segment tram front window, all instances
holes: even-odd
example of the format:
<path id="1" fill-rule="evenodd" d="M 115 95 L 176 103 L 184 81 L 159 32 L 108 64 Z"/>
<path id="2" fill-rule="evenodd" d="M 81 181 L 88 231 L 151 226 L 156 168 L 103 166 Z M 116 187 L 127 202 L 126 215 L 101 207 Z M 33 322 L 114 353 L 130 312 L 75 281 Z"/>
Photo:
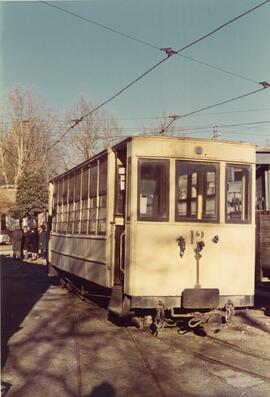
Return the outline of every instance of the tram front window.
<path id="1" fill-rule="evenodd" d="M 138 218 L 141 220 L 168 220 L 168 186 L 169 164 L 169 160 L 147 160 L 139 159 L 139 171 L 138 200 Z"/>
<path id="2" fill-rule="evenodd" d="M 190 220 L 217 221 L 217 175 L 218 165 L 214 164 L 208 164 L 197 162 L 176 161 L 176 220 Z"/>
<path id="3" fill-rule="evenodd" d="M 250 195 L 249 191 L 250 181 L 250 167 L 246 166 L 231 164 L 227 164 L 226 167 L 226 223 L 235 223 L 248 222 L 250 219 Z"/>

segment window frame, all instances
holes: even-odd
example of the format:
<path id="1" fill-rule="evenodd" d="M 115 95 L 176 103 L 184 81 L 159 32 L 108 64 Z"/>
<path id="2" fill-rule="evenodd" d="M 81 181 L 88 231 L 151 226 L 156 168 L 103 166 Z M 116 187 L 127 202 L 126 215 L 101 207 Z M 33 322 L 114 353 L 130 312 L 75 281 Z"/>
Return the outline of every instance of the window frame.
<path id="1" fill-rule="evenodd" d="M 108 213 L 107 208 L 107 202 L 108 198 L 107 196 L 108 168 L 108 160 L 107 156 L 105 156 L 98 161 L 98 175 L 97 186 L 98 188 L 97 201 L 96 234 L 99 235 L 106 235 L 106 229 Z M 100 218 L 101 210 L 105 210 L 105 218 Z M 105 229 L 103 232 L 101 229 L 101 223 L 105 221 Z M 101 206 L 101 202 L 102 204 L 105 196 L 105 206 Z M 103 174 L 101 170 L 105 171 Z"/>
<path id="2" fill-rule="evenodd" d="M 252 222 L 252 168 L 252 164 L 230 163 L 226 162 L 225 165 L 225 193 L 224 202 L 225 215 L 224 220 L 225 218 L 225 224 L 251 224 Z M 227 167 L 238 167 L 244 169 L 246 169 L 248 173 L 248 181 L 246 182 L 247 194 L 248 205 L 247 208 L 247 215 L 248 213 L 247 219 L 243 220 L 241 219 L 228 219 L 227 206 L 227 185 L 228 181 L 227 176 Z"/>
<path id="3" fill-rule="evenodd" d="M 86 166 L 82 168 L 81 181 L 82 186 L 81 187 L 81 213 L 80 230 L 80 234 L 83 235 L 88 235 L 89 212 L 89 199 L 90 183 L 89 185 L 90 177 L 90 168 L 88 164 L 87 166 Z M 86 187 L 85 189 L 85 185 L 86 183 Z"/>
<path id="4" fill-rule="evenodd" d="M 96 161 L 89 164 L 89 174 L 90 182 L 88 194 L 89 198 L 88 197 L 89 203 L 89 215 L 88 230 L 87 234 L 92 236 L 97 234 L 97 221 L 98 201 L 97 203 L 98 197 L 98 175 L 99 171 L 98 166 L 98 162 Z M 91 229 L 92 223 L 93 219 L 95 227 L 94 230 Z M 96 169 L 95 178 L 93 178 L 93 169 Z M 93 190 L 94 183 L 92 182 L 95 182 L 95 190 Z M 95 206 L 92 206 L 92 205 L 95 199 Z M 92 213 L 94 213 L 94 218 L 92 217 Z"/>
<path id="5" fill-rule="evenodd" d="M 220 223 L 220 162 L 210 161 L 198 161 L 186 159 L 176 159 L 175 164 L 175 221 L 177 222 L 206 223 L 210 223 L 215 224 Z M 178 182 L 178 175 L 177 169 L 178 171 L 177 163 L 187 163 L 198 164 L 206 166 L 214 166 L 216 171 L 215 175 L 216 175 L 215 187 L 216 189 L 215 199 L 216 207 L 216 215 L 215 219 L 209 219 L 205 218 L 199 219 L 196 212 L 196 217 L 184 216 L 178 216 L 178 196 L 177 192 Z M 203 196 L 203 209 L 205 206 L 205 200 L 208 196 Z M 198 187 L 198 181 L 197 184 Z M 213 171 L 208 171 L 211 172 Z"/>
<path id="6" fill-rule="evenodd" d="M 169 204 L 170 202 L 170 189 L 169 191 L 170 183 L 170 159 L 158 158 L 152 158 L 141 157 L 138 158 L 137 173 L 137 220 L 145 222 L 169 222 L 170 208 Z M 165 209 L 165 216 L 142 216 L 140 213 L 140 187 L 141 177 L 140 179 L 141 171 L 141 167 L 144 162 L 155 163 L 159 164 L 164 163 L 165 167 L 165 184 L 161 182 L 161 186 L 165 186 L 165 203 L 164 201 Z M 127 169 L 131 169 L 130 165 Z"/>
<path id="7" fill-rule="evenodd" d="M 75 172 L 75 177 L 74 196 L 74 200 L 73 209 L 74 213 L 73 218 L 73 225 L 72 229 L 73 233 L 77 235 L 80 234 L 81 212 L 81 207 L 82 181 L 82 172 L 81 168 L 76 171 Z"/>

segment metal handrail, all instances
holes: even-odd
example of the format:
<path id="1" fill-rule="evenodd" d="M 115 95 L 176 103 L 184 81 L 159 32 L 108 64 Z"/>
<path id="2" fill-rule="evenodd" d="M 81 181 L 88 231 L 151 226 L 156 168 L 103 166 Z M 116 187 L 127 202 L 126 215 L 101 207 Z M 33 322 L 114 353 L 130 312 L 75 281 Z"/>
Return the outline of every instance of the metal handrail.
<path id="1" fill-rule="evenodd" d="M 123 249 L 123 237 L 125 236 L 125 232 L 123 232 L 120 236 L 120 250 L 119 263 L 120 261 L 119 265 L 120 269 L 123 273 L 125 273 L 125 269 L 124 269 L 122 261 L 123 261 L 123 257 L 122 253 Z"/>

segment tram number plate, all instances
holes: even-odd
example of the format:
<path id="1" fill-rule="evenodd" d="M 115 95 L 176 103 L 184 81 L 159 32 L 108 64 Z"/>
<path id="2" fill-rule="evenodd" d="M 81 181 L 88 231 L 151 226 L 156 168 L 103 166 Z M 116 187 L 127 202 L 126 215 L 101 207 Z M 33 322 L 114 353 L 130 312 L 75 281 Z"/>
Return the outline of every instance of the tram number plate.
<path id="1" fill-rule="evenodd" d="M 214 289 L 208 288 L 210 289 L 202 288 L 194 288 L 192 289 L 185 289 L 182 294 L 182 306 L 183 308 L 192 309 L 200 309 L 198 308 L 204 309 L 213 308 L 217 308 L 219 304 L 219 289 Z"/>

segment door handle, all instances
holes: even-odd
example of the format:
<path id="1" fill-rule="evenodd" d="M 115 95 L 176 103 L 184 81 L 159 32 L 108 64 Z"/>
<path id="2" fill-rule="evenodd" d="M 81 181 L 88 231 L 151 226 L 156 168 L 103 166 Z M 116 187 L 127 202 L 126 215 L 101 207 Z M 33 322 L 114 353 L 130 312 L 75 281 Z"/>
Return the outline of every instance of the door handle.
<path id="1" fill-rule="evenodd" d="M 120 237 L 120 252 L 119 261 L 120 269 L 124 274 L 125 272 L 125 270 L 123 266 L 123 254 L 122 256 L 123 248 L 123 239 L 125 235 L 125 232 L 123 232 Z"/>

